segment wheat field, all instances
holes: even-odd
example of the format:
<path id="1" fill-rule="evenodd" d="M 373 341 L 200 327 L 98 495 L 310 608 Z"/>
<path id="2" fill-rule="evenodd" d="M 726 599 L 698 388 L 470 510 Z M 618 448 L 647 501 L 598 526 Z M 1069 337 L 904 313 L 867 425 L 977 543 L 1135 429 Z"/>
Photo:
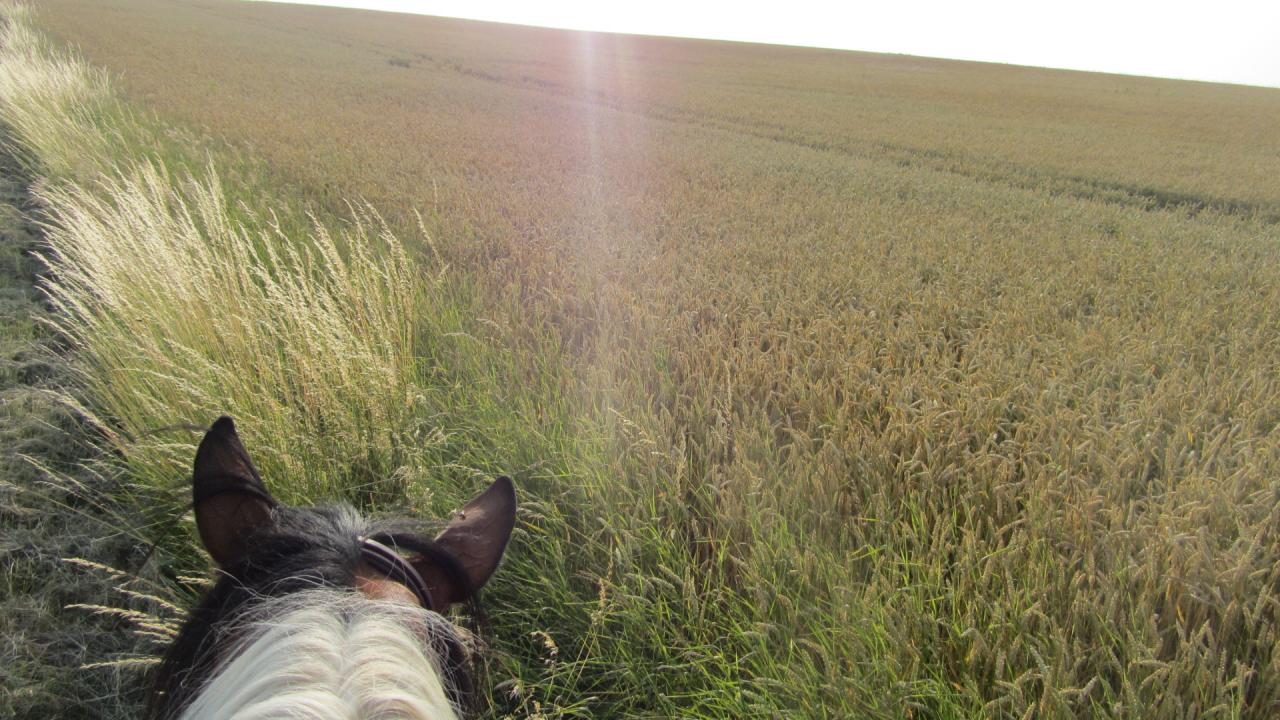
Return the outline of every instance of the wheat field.
<path id="1" fill-rule="evenodd" d="M 1280 90 L 782 47 L 565 32 L 420 17 L 220 0 L 45 0 L 29 12 L 12 9 L 0 75 L 5 120 L 29 155 L 46 221 L 56 322 L 87 403 L 130 481 L 116 501 L 148 508 L 137 534 L 158 544 L 143 568 L 179 607 L 192 599 L 180 577 L 207 572 L 182 507 L 194 436 L 150 431 L 233 412 L 272 485 L 293 501 L 348 500 L 374 512 L 407 509 L 439 517 L 493 473 L 514 473 L 523 503 L 514 544 L 473 622 L 488 642 L 489 717 L 827 717 L 1268 718 L 1280 713 L 1280 230 Z"/>

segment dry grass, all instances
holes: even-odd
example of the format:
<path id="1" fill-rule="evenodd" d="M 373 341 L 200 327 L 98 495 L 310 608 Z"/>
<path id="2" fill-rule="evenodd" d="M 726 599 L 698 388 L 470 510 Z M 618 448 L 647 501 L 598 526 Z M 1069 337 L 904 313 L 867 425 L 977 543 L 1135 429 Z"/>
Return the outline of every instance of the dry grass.
<path id="1" fill-rule="evenodd" d="M 260 181 L 291 204 L 311 204 L 326 228 L 352 195 L 369 198 L 397 231 L 417 234 L 416 209 L 452 267 L 425 290 L 399 295 L 396 282 L 336 291 L 325 273 L 411 274 L 395 245 L 320 267 L 286 247 L 323 248 L 323 236 L 293 216 L 284 236 L 254 234 L 267 211 L 242 187 L 243 208 L 216 200 L 220 184 L 147 169 L 46 194 L 52 207 L 85 209 L 55 248 L 112 232 L 139 201 L 155 225 L 135 224 L 117 271 L 147 268 L 133 314 L 111 315 L 104 348 L 85 376 L 124 428 L 219 411 L 221 401 L 277 391 L 290 409 L 317 384 L 289 385 L 288 367 L 322 367 L 341 328 L 315 333 L 292 313 L 393 304 L 395 322 L 351 325 L 392 382 L 342 385 L 326 400 L 352 441 L 308 447 L 312 416 L 259 408 L 275 476 L 297 496 L 332 496 L 353 478 L 405 477 L 386 493 L 429 487 L 450 499 L 480 470 L 519 469 L 526 509 L 513 553 L 491 592 L 496 714 L 625 716 L 1270 717 L 1280 709 L 1280 445 L 1278 396 L 1280 157 L 1272 128 L 1280 93 L 1267 90 L 729 44 L 597 36 L 284 6 L 120 0 L 85 7 L 52 0 L 38 21 L 118 74 L 127 97 L 163 117 L 130 127 L 194 126 L 249 147 L 273 168 Z M 264 339 L 240 356 L 184 326 L 244 319 L 290 353 L 258 365 Z M 272 268 L 188 301 L 224 241 L 245 248 L 229 267 Z M 123 346 L 128 333 L 183 338 L 180 353 L 155 340 L 141 355 Z M 276 281 L 298 289 L 282 309 L 261 311 Z M 405 451 L 404 428 L 433 441 Z M 155 264 L 132 257 L 174 243 Z M 250 229 L 216 230 L 227 212 Z M 392 353 L 372 351 L 383 334 L 396 340 Z M 87 338 L 73 310 L 66 332 Z M 236 308 L 220 321 L 211 300 Z"/>
<path id="2" fill-rule="evenodd" d="M 0 639 L 0 716 L 20 720 L 52 717 L 93 720 L 135 716 L 141 691 L 136 675 L 112 665 L 85 672 L 84 664 L 123 661 L 135 655 L 140 639 L 120 630 L 114 619 L 67 607 L 72 604 L 120 602 L 109 579 L 64 562 L 64 556 L 83 555 L 134 568 L 142 566 L 146 547 L 127 534 L 138 509 L 115 503 L 110 497 L 120 486 L 118 473 L 95 462 L 101 452 L 95 437 L 66 395 L 71 385 L 68 371 L 55 349 L 60 345 L 45 323 L 47 312 L 34 286 L 40 265 L 34 256 L 41 235 L 31 221 L 27 176 L 9 152 L 0 150 Z"/>
<path id="3" fill-rule="evenodd" d="M 410 446 L 416 363 L 412 350 L 415 314 L 423 308 L 424 278 L 377 216 L 362 207 L 352 225 L 336 236 L 319 224 L 297 244 L 269 231 L 250 229 L 233 221 L 214 177 L 176 181 L 152 164 L 142 164 L 119 179 L 103 180 L 91 187 L 55 186 L 43 190 L 38 198 L 54 211 L 46 260 L 58 273 L 47 289 L 58 314 L 57 327 L 73 344 L 88 390 L 126 438 L 142 437 L 148 430 L 207 416 L 211 408 L 222 408 L 269 442 L 256 453 L 265 470 L 276 476 L 307 476 L 316 491 L 360 497 L 379 490 L 371 485 L 406 463 L 398 448 Z M 130 443 L 134 465 L 158 463 L 144 472 L 157 480 L 181 477 L 190 461 L 187 443 Z"/>

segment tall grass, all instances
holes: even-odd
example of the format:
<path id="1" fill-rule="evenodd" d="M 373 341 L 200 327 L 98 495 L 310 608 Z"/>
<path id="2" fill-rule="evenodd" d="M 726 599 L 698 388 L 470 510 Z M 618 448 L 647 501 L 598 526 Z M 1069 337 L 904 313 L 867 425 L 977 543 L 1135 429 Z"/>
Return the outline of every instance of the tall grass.
<path id="1" fill-rule="evenodd" d="M 25 10 L 11 10 L 0 69 L 1 116 L 23 142 L 47 178 L 35 195 L 48 212 L 46 261 L 51 271 L 45 290 L 56 311 L 56 328 L 71 343 L 80 377 L 140 478 L 162 487 L 175 485 L 190 461 L 190 442 L 168 443 L 149 432 L 177 424 L 206 422 L 213 412 L 231 412 L 261 442 L 255 453 L 273 477 L 308 477 L 313 493 L 355 496 L 374 491 L 373 479 L 389 476 L 421 440 L 406 434 L 415 399 L 414 331 L 432 277 L 412 264 L 399 242 L 370 207 L 354 207 L 349 222 L 333 231 L 316 222 L 305 237 L 288 237 L 275 217 L 257 217 L 251 208 L 230 208 L 214 169 L 195 177 L 184 167 L 170 171 L 160 158 L 130 159 L 105 150 L 112 128 L 98 125 L 111 100 L 104 77 L 68 56 L 48 49 L 23 21 Z"/>
<path id="2" fill-rule="evenodd" d="M 70 178 L 87 179 L 113 165 L 121 151 L 128 149 L 135 126 L 131 123 L 111 122 L 109 117 L 129 112 L 112 96 L 106 72 L 86 65 L 68 52 L 53 45 L 31 26 L 31 9 L 22 3 L 6 2 L 3 11 L 7 21 L 3 31 L 5 61 L 0 68 L 0 83 L 6 99 L 3 111 L 4 121 L 18 133 L 17 156 L 33 164 L 29 169 L 46 178 Z"/>
<path id="3" fill-rule="evenodd" d="M 85 382 L 101 409 L 127 437 L 140 437 L 149 429 L 206 418 L 213 407 L 235 415 L 257 436 L 272 439 L 255 452 L 273 477 L 309 477 L 315 493 L 374 491 L 372 483 L 400 467 L 416 440 L 403 434 L 413 412 L 415 367 L 413 332 L 427 282 L 374 213 L 361 207 L 350 226 L 334 235 L 318 224 L 307 238 L 289 238 L 232 222 L 215 177 L 174 181 L 154 164 L 141 164 L 118 178 L 100 180 L 93 189 L 54 184 L 37 196 L 56 213 L 50 225 L 48 263 L 56 273 L 46 290 L 59 313 L 58 327 L 74 344 Z M 174 477 L 189 461 L 185 447 L 146 446 L 160 464 L 141 471 L 156 480 Z M 135 466 L 143 453 L 134 445 Z"/>

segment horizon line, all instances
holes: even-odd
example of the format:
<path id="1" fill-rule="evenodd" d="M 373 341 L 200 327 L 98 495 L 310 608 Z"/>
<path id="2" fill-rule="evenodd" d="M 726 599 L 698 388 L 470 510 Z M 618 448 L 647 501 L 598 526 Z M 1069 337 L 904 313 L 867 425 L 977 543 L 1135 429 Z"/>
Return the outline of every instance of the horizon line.
<path id="1" fill-rule="evenodd" d="M 245 0 L 252 3 L 319 7 L 328 9 L 389 14 L 490 24 L 532 29 L 649 38 L 731 43 L 772 47 L 901 57 L 934 61 L 973 63 L 1023 69 L 1081 73 L 1128 78 L 1221 85 L 1264 90 L 1280 90 L 1280 82 L 1272 85 L 1240 81 L 1169 75 L 1146 75 L 1129 72 L 1057 65 L 1036 65 L 1012 61 L 941 55 L 924 55 L 906 51 L 874 50 L 818 44 L 798 44 L 782 41 L 669 33 L 602 29 L 458 15 L 444 15 L 426 12 L 415 12 L 400 8 L 386 8 L 347 4 L 341 0 Z M 375 2 L 378 0 L 354 0 L 358 2 Z"/>

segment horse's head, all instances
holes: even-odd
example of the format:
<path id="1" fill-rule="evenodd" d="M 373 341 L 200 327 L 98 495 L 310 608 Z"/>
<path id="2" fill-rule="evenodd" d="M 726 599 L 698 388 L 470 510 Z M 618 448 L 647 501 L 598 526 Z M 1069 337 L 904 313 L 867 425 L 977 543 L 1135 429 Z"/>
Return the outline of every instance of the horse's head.
<path id="1" fill-rule="evenodd" d="M 515 495 L 510 479 L 500 478 L 458 512 L 434 539 L 406 522 L 369 522 L 348 507 L 302 508 L 283 505 L 273 498 L 241 443 L 230 417 L 218 418 L 197 449 L 193 477 L 194 511 L 201 541 L 223 572 L 213 588 L 189 617 L 159 669 L 151 713 L 156 717 L 219 716 L 208 708 L 230 702 L 210 695 L 253 693 L 238 686 L 276 671 L 298 686 L 270 688 L 271 698 L 309 693 L 307 703 L 333 689 L 327 703 L 357 702 L 339 695 L 353 687 L 352 675 L 369 674 L 376 661 L 363 668 L 343 667 L 362 648 L 379 657 L 379 649 L 365 647 L 378 637 L 390 637 L 384 655 L 401 654 L 381 677 L 363 680 L 393 694 L 409 692 L 395 686 L 395 675 L 416 662 L 426 663 L 419 674 L 437 673 L 439 686 L 454 707 L 469 687 L 467 653 L 456 629 L 439 617 L 450 605 L 470 599 L 496 570 L 515 523 Z M 334 647 L 335 663 L 310 662 L 325 652 L 286 650 L 285 645 L 305 636 L 313 643 L 352 644 L 354 648 Z M 297 707 L 283 708 L 287 716 L 296 717 Z M 255 698 L 236 697 L 242 707 Z M 386 702 L 372 696 L 359 702 Z M 291 624 L 298 626 L 284 633 L 280 628 Z"/>

